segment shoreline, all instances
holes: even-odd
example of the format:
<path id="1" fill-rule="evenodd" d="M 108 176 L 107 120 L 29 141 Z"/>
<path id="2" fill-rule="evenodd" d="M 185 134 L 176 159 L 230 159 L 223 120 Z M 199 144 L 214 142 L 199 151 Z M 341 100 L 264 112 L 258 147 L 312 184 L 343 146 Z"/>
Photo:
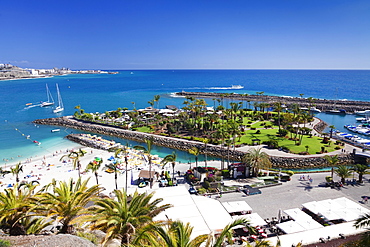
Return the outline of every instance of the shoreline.
<path id="1" fill-rule="evenodd" d="M 44 119 L 40 119 L 33 121 L 38 124 L 61 126 L 72 128 L 104 135 L 117 136 L 115 137 L 133 140 L 141 142 L 150 137 L 154 137 L 153 144 L 179 150 L 186 151 L 193 147 L 203 150 L 204 144 L 199 142 L 174 138 L 139 132 L 126 130 L 110 126 L 83 121 L 75 119 L 71 116 L 65 117 Z M 235 150 L 229 150 L 229 159 L 235 161 L 242 161 L 243 156 L 252 148 L 260 148 L 269 155 L 273 168 L 296 169 L 327 167 L 327 163 L 324 156 L 337 154 L 340 160 L 340 164 L 354 163 L 354 156 L 348 151 L 353 149 L 352 146 L 346 145 L 346 152 L 339 150 L 329 153 L 310 155 L 305 156 L 292 154 L 277 150 L 265 148 L 263 144 L 256 146 L 243 146 Z M 228 150 L 217 146 L 209 144 L 206 151 L 207 155 L 218 157 L 227 157 Z M 85 143 L 78 140 L 75 135 L 68 135 L 79 143 L 85 145 Z"/>

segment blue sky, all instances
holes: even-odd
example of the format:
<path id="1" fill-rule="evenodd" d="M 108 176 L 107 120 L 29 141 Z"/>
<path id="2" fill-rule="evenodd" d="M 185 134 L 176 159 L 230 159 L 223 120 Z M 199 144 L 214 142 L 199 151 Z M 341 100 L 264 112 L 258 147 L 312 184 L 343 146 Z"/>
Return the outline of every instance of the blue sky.
<path id="1" fill-rule="evenodd" d="M 67 67 L 74 69 L 217 69 L 281 69 L 285 68 L 330 69 L 370 69 L 370 0 L 364 0 L 217 0 L 114 0 L 102 1 L 92 0 L 86 1 L 14 0 L 8 1 L 2 0 L 0 6 L 1 37 L 0 42 L 0 63 L 11 63 L 21 67 L 38 68 Z"/>

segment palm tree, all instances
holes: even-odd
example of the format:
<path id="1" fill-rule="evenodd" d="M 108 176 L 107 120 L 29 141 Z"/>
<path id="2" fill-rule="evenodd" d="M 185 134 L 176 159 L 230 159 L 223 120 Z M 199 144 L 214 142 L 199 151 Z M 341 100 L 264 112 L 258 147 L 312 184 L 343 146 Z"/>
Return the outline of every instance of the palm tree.
<path id="1" fill-rule="evenodd" d="M 86 154 L 86 151 L 81 149 L 77 150 L 79 151 L 75 151 L 71 150 L 69 154 L 65 155 L 63 155 L 60 159 L 61 162 L 66 157 L 73 160 L 73 167 L 78 170 L 78 176 L 81 177 L 80 168 L 81 168 L 80 159 L 82 157 Z"/>
<path id="2" fill-rule="evenodd" d="M 352 174 L 352 172 L 347 166 L 341 165 L 339 166 L 338 166 L 336 170 L 335 169 L 335 173 L 341 178 L 342 185 L 343 184 L 345 183 L 345 179 L 351 176 Z"/>
<path id="3" fill-rule="evenodd" d="M 217 237 L 210 236 L 211 239 L 207 240 L 206 247 L 219 247 L 224 246 L 223 244 L 225 240 L 230 244 L 232 244 L 233 231 L 233 227 L 240 225 L 242 225 L 246 227 L 250 233 L 255 234 L 255 230 L 252 226 L 251 228 L 249 221 L 246 219 L 237 219 L 232 222 L 225 227 Z"/>
<path id="4" fill-rule="evenodd" d="M 357 219 L 354 225 L 357 229 L 360 228 L 366 227 L 370 225 L 370 214 L 368 213 L 367 213 Z M 360 240 L 357 244 L 356 246 L 363 247 L 365 247 L 370 246 L 370 233 L 368 229 L 362 236 Z"/>
<path id="5" fill-rule="evenodd" d="M 330 138 L 332 138 L 333 131 L 335 128 L 335 126 L 333 125 L 331 125 L 329 126 L 330 130 Z"/>
<path id="6" fill-rule="evenodd" d="M 133 195 L 128 196 L 124 190 L 114 190 L 115 199 L 107 198 L 100 198 L 96 200 L 94 206 L 89 209 L 90 214 L 85 216 L 83 220 L 87 222 L 91 222 L 90 228 L 93 230 L 101 230 L 107 233 L 106 234 L 103 240 L 103 245 L 107 243 L 109 240 L 117 238 L 121 240 L 121 245 L 126 246 L 130 244 L 139 228 L 140 228 L 151 222 L 154 217 L 165 210 L 171 207 L 171 205 L 167 204 L 159 206 L 163 199 L 153 199 L 154 193 L 148 194 L 144 193 L 140 194 L 136 191 Z"/>
<path id="7" fill-rule="evenodd" d="M 195 146 L 191 148 L 188 150 L 189 153 L 195 156 L 196 166 L 197 168 L 198 166 L 198 155 L 200 154 L 200 150 L 196 147 Z"/>
<path id="8" fill-rule="evenodd" d="M 257 176 L 260 169 L 267 169 L 271 167 L 272 165 L 269 157 L 266 153 L 261 151 L 261 148 L 257 149 L 251 149 L 247 152 L 243 158 L 243 161 L 251 166 L 253 170 L 253 175 L 256 176 Z"/>
<path id="9" fill-rule="evenodd" d="M 0 224 L 2 229 L 8 230 L 10 235 L 25 235 L 27 226 L 25 225 L 26 217 L 30 217 L 29 213 L 35 205 L 36 200 L 33 194 L 37 185 L 33 185 L 21 187 L 21 189 L 17 183 L 14 187 L 5 189 L 3 192 L 0 192 Z"/>
<path id="10" fill-rule="evenodd" d="M 158 109 L 159 107 L 159 105 L 160 95 L 155 95 L 154 98 L 154 103 L 155 101 Z"/>
<path id="11" fill-rule="evenodd" d="M 149 163 L 149 172 L 150 180 L 149 178 L 150 184 L 150 188 L 152 188 L 152 184 L 153 180 L 151 172 L 152 166 L 152 159 L 151 155 L 152 147 L 154 142 L 154 138 L 155 137 L 151 136 L 147 139 L 145 139 L 145 143 L 147 144 L 147 147 L 142 146 L 138 145 L 134 146 L 135 149 L 141 150 L 147 155 Z"/>
<path id="12" fill-rule="evenodd" d="M 113 172 L 115 177 L 115 188 L 118 189 L 117 178 L 118 180 L 118 175 L 117 175 L 119 172 L 120 171 L 118 167 L 119 164 L 115 161 L 115 163 L 113 162 L 109 164 L 107 164 L 102 168 L 107 172 Z"/>
<path id="13" fill-rule="evenodd" d="M 96 179 L 96 183 L 99 184 L 98 179 L 98 170 L 100 169 L 102 162 L 103 164 L 103 159 L 95 159 L 95 160 L 90 162 L 86 167 L 86 170 L 87 172 L 90 171 L 95 174 Z"/>
<path id="14" fill-rule="evenodd" d="M 156 224 L 153 224 L 150 232 L 150 236 L 146 238 L 149 239 L 150 246 L 165 247 L 198 247 L 202 245 L 208 238 L 208 234 L 200 235 L 191 240 L 191 235 L 194 228 L 188 223 L 184 224 L 183 222 L 179 221 L 173 221 L 169 220 L 164 226 Z"/>
<path id="15" fill-rule="evenodd" d="M 174 170 L 176 163 L 177 156 L 175 150 L 173 153 L 164 157 L 161 162 L 163 165 L 163 169 L 164 167 L 167 163 L 171 163 L 172 165 L 172 185 L 174 185 L 174 178 L 175 172 Z"/>
<path id="16" fill-rule="evenodd" d="M 332 167 L 331 172 L 331 176 L 333 180 L 334 171 L 334 167 L 339 163 L 338 155 L 331 156 L 327 155 L 323 157 L 325 158 L 329 165 L 330 166 Z"/>
<path id="17" fill-rule="evenodd" d="M 41 214 L 53 219 L 57 220 L 62 224 L 62 228 L 60 229 L 60 233 L 69 233 L 73 231 L 73 227 L 72 224 L 78 222 L 79 217 L 85 216 L 89 207 L 86 206 L 92 199 L 96 198 L 101 189 L 97 184 L 91 187 L 86 187 L 89 179 L 82 181 L 80 177 L 76 182 L 71 179 L 67 182 L 61 181 L 57 184 L 52 185 L 52 192 L 47 191 L 50 185 L 45 187 L 43 193 L 38 196 L 40 205 L 38 208 Z"/>
<path id="18" fill-rule="evenodd" d="M 23 172 L 23 164 L 22 166 L 20 161 L 15 167 L 11 167 L 10 170 L 10 172 L 16 177 L 16 181 L 18 184 L 19 180 L 19 173 L 22 172 Z"/>
<path id="19" fill-rule="evenodd" d="M 366 174 L 367 168 L 368 170 L 368 166 L 363 164 L 355 164 L 352 169 L 355 172 L 359 175 L 359 183 L 362 183 L 363 181 L 363 175 Z"/>
<path id="20" fill-rule="evenodd" d="M 205 163 L 205 167 L 207 167 L 207 144 L 209 143 L 209 139 L 207 138 L 203 138 L 202 142 L 204 143 L 204 149 Z"/>

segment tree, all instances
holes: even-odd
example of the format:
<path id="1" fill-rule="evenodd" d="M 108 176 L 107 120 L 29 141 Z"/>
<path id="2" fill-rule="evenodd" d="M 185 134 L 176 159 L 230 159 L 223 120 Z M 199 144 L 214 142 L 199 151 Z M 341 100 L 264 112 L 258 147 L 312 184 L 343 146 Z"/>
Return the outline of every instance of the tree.
<path id="1" fill-rule="evenodd" d="M 19 173 L 22 172 L 23 172 L 23 164 L 22 166 L 20 161 L 19 163 L 18 163 L 13 167 L 10 168 L 10 172 L 16 177 L 16 182 L 19 183 Z"/>
<path id="2" fill-rule="evenodd" d="M 174 177 L 175 173 L 174 169 L 176 164 L 176 161 L 177 157 L 176 152 L 173 152 L 173 153 L 164 157 L 161 162 L 163 164 L 163 168 L 166 164 L 171 163 L 172 165 L 172 185 L 174 185 Z"/>
<path id="3" fill-rule="evenodd" d="M 267 169 L 271 167 L 272 165 L 269 157 L 266 153 L 261 151 L 262 149 L 260 148 L 258 149 L 251 149 L 244 155 L 243 160 L 246 164 L 249 164 L 253 171 L 253 175 L 256 176 L 257 176 L 260 169 Z"/>
<path id="4" fill-rule="evenodd" d="M 66 157 L 73 160 L 73 167 L 78 170 L 78 176 L 81 177 L 80 168 L 81 168 L 80 159 L 82 157 L 86 154 L 86 151 L 81 149 L 77 150 L 79 151 L 73 151 L 72 149 L 68 155 L 64 155 L 60 158 L 60 162 L 61 161 Z"/>
<path id="5" fill-rule="evenodd" d="M 134 146 L 135 149 L 141 150 L 147 155 L 149 163 L 149 172 L 150 180 L 149 178 L 150 184 L 150 188 L 152 188 L 153 179 L 152 176 L 151 172 L 152 166 L 152 159 L 151 155 L 152 147 L 154 142 L 154 138 L 155 137 L 151 136 L 147 139 L 145 139 L 145 144 L 146 142 L 147 147 L 142 146 L 138 145 Z"/>
<path id="6" fill-rule="evenodd" d="M 331 170 L 331 176 L 333 180 L 334 171 L 334 167 L 339 163 L 338 155 L 331 156 L 327 155 L 325 156 L 324 157 L 328 163 L 330 167 L 331 166 L 332 167 Z"/>
<path id="7" fill-rule="evenodd" d="M 5 189 L 3 192 L 0 192 L 0 228 L 9 232 L 10 235 L 25 235 L 27 226 L 25 225 L 26 217 L 29 217 L 29 213 L 35 205 L 36 200 L 34 196 L 34 192 L 37 185 L 32 185 L 28 186 L 20 187 L 19 188 L 17 183 L 14 187 Z"/>
<path id="8" fill-rule="evenodd" d="M 208 239 L 208 234 L 204 234 L 191 239 L 191 235 L 193 230 L 189 223 L 184 224 L 183 222 L 179 221 L 174 221 L 168 220 L 164 226 L 156 224 L 153 225 L 149 234 L 152 236 L 148 238 L 151 246 L 164 247 L 198 247 Z"/>
<path id="9" fill-rule="evenodd" d="M 72 224 L 77 223 L 80 217 L 85 216 L 88 212 L 89 207 L 86 206 L 92 199 L 96 198 L 101 189 L 97 184 L 91 187 L 87 187 L 88 179 L 83 181 L 79 178 L 77 181 L 69 180 L 68 182 L 64 181 L 60 181 L 59 184 L 50 184 L 43 189 L 46 191 L 38 196 L 40 205 L 38 208 L 41 214 L 58 221 L 62 224 L 62 226 L 59 232 L 62 233 L 69 233 L 73 232 L 73 228 Z M 49 186 L 52 186 L 52 191 L 48 193 Z"/>
<path id="10" fill-rule="evenodd" d="M 196 166 L 197 168 L 198 166 L 198 155 L 200 154 L 200 150 L 196 147 L 194 146 L 188 150 L 189 153 L 195 156 Z"/>
<path id="11" fill-rule="evenodd" d="M 370 224 L 370 214 L 368 213 L 367 213 L 362 216 L 358 218 L 354 224 L 354 225 L 357 229 L 359 228 L 368 227 Z M 370 232 L 369 230 L 364 233 L 359 242 L 357 245 L 353 245 L 353 246 L 364 247 L 370 246 Z"/>
<path id="12" fill-rule="evenodd" d="M 233 227 L 240 225 L 242 225 L 246 227 L 250 233 L 255 234 L 255 230 L 252 226 L 251 228 L 249 221 L 245 219 L 237 219 L 232 222 L 225 227 L 221 232 L 218 237 L 214 238 L 212 235 L 206 244 L 206 247 L 218 247 L 225 246 L 222 244 L 226 241 L 225 240 L 230 244 L 232 244 L 233 231 Z"/>
<path id="13" fill-rule="evenodd" d="M 333 125 L 331 125 L 329 126 L 330 130 L 330 138 L 332 138 L 333 131 L 335 128 L 335 126 Z"/>
<path id="14" fill-rule="evenodd" d="M 107 198 L 100 198 L 95 200 L 95 204 L 89 210 L 90 214 L 84 217 L 82 221 L 91 222 L 90 226 L 91 230 L 101 230 L 107 233 L 106 234 L 103 240 L 103 245 L 107 243 L 109 240 L 117 238 L 121 240 L 121 244 L 125 246 L 129 245 L 133 239 L 138 229 L 152 222 L 152 219 L 160 213 L 172 206 L 168 204 L 158 205 L 164 200 L 159 198 L 153 200 L 154 193 L 148 194 L 144 193 L 140 194 L 136 191 L 133 195 L 128 196 L 124 190 L 114 190 L 115 199 Z"/>
<path id="15" fill-rule="evenodd" d="M 155 101 L 158 109 L 159 107 L 159 105 L 160 95 L 155 95 L 154 98 L 154 103 Z"/>
<path id="16" fill-rule="evenodd" d="M 347 166 L 341 165 L 339 166 L 338 166 L 336 170 L 335 169 L 335 173 L 341 178 L 342 185 L 343 184 L 345 183 L 345 179 L 351 176 L 352 174 L 352 172 Z"/>
<path id="17" fill-rule="evenodd" d="M 107 171 L 110 172 L 114 173 L 115 179 L 115 188 L 118 189 L 117 178 L 118 180 L 118 174 L 120 170 L 119 170 L 118 166 L 119 164 L 115 161 L 113 162 L 108 164 L 107 163 L 103 169 L 107 172 Z"/>
<path id="18" fill-rule="evenodd" d="M 95 174 L 96 179 L 96 183 L 99 184 L 98 179 L 98 170 L 100 169 L 102 162 L 103 164 L 103 159 L 99 159 L 101 158 L 97 159 L 96 159 L 92 161 L 86 166 L 86 170 L 87 172 L 90 171 Z"/>
<path id="19" fill-rule="evenodd" d="M 362 183 L 363 181 L 363 175 L 366 174 L 367 168 L 368 170 L 368 166 L 363 164 L 355 164 L 352 169 L 355 172 L 359 175 L 359 183 Z"/>

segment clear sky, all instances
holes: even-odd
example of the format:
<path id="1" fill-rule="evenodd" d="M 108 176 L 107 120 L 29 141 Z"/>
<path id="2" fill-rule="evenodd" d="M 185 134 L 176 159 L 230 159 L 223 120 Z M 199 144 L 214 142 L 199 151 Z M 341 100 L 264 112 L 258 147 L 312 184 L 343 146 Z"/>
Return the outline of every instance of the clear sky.
<path id="1" fill-rule="evenodd" d="M 364 0 L 130 0 L 72 0 L 0 0 L 0 63 L 10 63 L 21 67 L 36 68 L 68 67 L 72 69 L 210 69 L 252 69 L 261 68 L 278 69 L 287 68 L 328 69 L 332 68 L 345 69 L 370 69 L 370 0 Z"/>

